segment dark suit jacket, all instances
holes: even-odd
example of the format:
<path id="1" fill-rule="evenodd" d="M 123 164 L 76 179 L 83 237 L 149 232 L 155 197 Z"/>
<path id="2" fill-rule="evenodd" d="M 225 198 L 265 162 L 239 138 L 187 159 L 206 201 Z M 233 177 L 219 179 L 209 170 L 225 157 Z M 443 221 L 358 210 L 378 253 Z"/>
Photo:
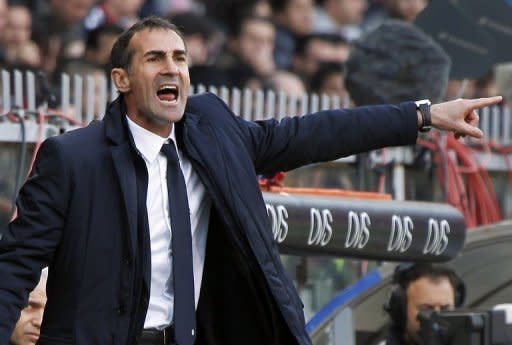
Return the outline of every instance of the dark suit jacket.
<path id="1" fill-rule="evenodd" d="M 33 171 L 18 195 L 18 218 L 10 224 L 0 243 L 0 344 L 6 343 L 29 293 L 37 283 L 41 267 L 50 265 L 47 289 L 48 298 L 39 344 L 133 344 L 140 329 L 130 330 L 129 323 L 141 324 L 146 312 L 149 281 L 148 262 L 142 262 L 137 242 L 137 204 L 133 149 L 124 118 L 125 111 L 121 101 L 111 103 L 103 121 L 94 122 L 87 127 L 47 139 L 40 149 Z M 314 162 L 332 160 L 339 157 L 385 146 L 415 143 L 417 135 L 417 117 L 414 103 L 323 112 L 275 121 L 247 122 L 235 116 L 219 98 L 209 93 L 190 98 L 182 121 L 177 124 L 178 144 L 192 162 L 213 201 L 201 294 L 197 312 L 198 326 L 197 345 L 286 344 L 311 344 L 306 333 L 301 302 L 280 261 L 256 178 L 257 174 L 284 171 Z M 135 304 L 136 289 L 142 289 L 141 306 Z"/>

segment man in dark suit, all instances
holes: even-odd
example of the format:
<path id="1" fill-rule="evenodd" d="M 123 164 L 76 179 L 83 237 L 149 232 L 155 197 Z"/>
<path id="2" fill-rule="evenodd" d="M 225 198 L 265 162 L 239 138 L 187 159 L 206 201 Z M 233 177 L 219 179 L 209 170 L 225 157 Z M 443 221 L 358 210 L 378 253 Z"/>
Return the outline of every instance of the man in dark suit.
<path id="1" fill-rule="evenodd" d="M 478 120 L 475 109 L 497 103 L 501 99 L 459 100 L 430 106 L 413 103 L 331 111 L 276 121 L 248 122 L 234 115 L 220 99 L 210 94 L 189 97 L 189 81 L 186 50 L 182 37 L 173 25 L 158 18 L 148 18 L 138 23 L 121 35 L 111 51 L 112 78 L 121 96 L 109 106 L 103 121 L 94 122 L 87 127 L 46 140 L 40 148 L 35 165 L 18 198 L 18 216 L 9 226 L 0 243 L 0 344 L 6 343 L 30 291 L 36 284 L 42 267 L 49 265 L 46 306 L 39 344 L 205 344 L 212 345 L 311 344 L 305 329 L 301 302 L 280 261 L 256 178 L 257 174 L 267 174 L 391 145 L 414 144 L 419 127 L 426 131 L 430 126 L 480 138 L 483 133 L 474 126 Z M 174 142 L 178 149 L 178 170 Z"/>

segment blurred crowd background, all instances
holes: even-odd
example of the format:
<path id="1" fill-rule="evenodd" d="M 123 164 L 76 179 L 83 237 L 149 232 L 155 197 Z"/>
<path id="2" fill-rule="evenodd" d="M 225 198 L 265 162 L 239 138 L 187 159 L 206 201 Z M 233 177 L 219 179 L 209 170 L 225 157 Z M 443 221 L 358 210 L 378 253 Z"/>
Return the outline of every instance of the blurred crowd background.
<path id="1" fill-rule="evenodd" d="M 281 91 L 297 96 L 308 92 L 340 97 L 344 106 L 354 105 L 346 89 L 347 61 L 356 42 L 389 18 L 411 24 L 428 4 L 428 0 L 124 0 L 0 0 L 0 69 L 36 70 L 57 97 L 61 73 L 98 76 L 109 75 L 108 63 L 111 46 L 120 33 L 141 17 L 156 15 L 168 18 L 184 32 L 189 54 L 189 61 L 192 84 L 196 84 Z M 459 96 L 474 97 L 498 94 L 494 66 L 485 65 L 485 72 L 477 76 L 454 75 L 440 97 L 448 100 Z M 369 76 L 366 81 L 369 90 L 374 82 Z M 403 54 L 395 49 L 396 56 Z M 391 38 L 399 42 L 401 37 Z"/>

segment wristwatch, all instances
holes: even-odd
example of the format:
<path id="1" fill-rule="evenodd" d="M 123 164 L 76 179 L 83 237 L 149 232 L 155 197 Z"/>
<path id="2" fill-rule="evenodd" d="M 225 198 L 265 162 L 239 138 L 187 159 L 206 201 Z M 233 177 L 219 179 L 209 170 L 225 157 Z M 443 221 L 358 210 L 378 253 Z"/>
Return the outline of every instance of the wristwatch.
<path id="1" fill-rule="evenodd" d="M 420 100 L 415 102 L 416 106 L 416 108 L 420 113 L 422 117 L 422 123 L 419 129 L 420 132 L 427 132 L 431 130 L 432 126 L 431 115 L 430 111 L 431 101 L 427 99 L 423 99 L 425 100 Z"/>

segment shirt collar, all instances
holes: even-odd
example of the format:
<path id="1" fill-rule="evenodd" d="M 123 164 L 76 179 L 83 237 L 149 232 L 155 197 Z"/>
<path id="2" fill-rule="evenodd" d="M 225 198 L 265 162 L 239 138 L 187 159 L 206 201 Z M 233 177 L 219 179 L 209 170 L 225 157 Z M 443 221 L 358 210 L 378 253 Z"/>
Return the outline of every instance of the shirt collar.
<path id="1" fill-rule="evenodd" d="M 133 138 L 136 147 L 138 151 L 143 157 L 150 164 L 155 160 L 159 153 L 161 149 L 163 144 L 167 142 L 170 139 L 176 142 L 175 126 L 173 124 L 171 132 L 168 138 L 164 138 L 144 128 L 137 124 L 133 121 L 126 115 L 127 122 Z"/>

